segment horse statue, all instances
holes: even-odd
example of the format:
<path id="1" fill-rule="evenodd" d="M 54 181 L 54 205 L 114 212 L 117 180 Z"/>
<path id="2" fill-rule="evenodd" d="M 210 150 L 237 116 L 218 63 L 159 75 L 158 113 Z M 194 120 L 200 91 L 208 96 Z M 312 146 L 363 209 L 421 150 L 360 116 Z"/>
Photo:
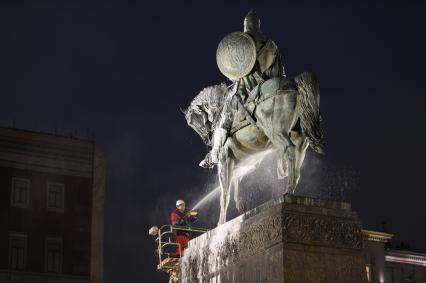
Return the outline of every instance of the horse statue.
<path id="1" fill-rule="evenodd" d="M 315 75 L 309 72 L 305 72 L 293 78 L 289 78 L 284 76 L 271 78 L 258 85 L 250 94 L 243 105 L 249 116 L 244 119 L 234 119 L 230 132 L 219 153 L 218 164 L 218 176 L 221 189 L 219 225 L 226 222 L 226 214 L 229 204 L 231 186 L 235 190 L 234 194 L 237 208 L 240 213 L 245 212 L 246 208 L 244 203 L 239 197 L 239 184 L 244 175 L 240 175 L 235 178 L 234 173 L 242 162 L 255 154 L 274 149 L 278 155 L 277 173 L 279 178 L 287 178 L 287 193 L 294 194 L 300 175 L 300 171 L 308 146 L 318 153 L 324 153 L 325 148 L 321 126 L 319 85 Z M 199 135 L 206 145 L 212 146 L 215 131 L 225 106 L 227 97 L 233 94 L 232 85 L 220 84 L 203 89 L 193 100 L 188 108 L 184 111 L 187 122 Z M 246 174 L 255 169 L 254 165 Z M 235 109 L 231 111 L 239 111 Z M 260 163 L 260 159 L 256 164 Z"/>

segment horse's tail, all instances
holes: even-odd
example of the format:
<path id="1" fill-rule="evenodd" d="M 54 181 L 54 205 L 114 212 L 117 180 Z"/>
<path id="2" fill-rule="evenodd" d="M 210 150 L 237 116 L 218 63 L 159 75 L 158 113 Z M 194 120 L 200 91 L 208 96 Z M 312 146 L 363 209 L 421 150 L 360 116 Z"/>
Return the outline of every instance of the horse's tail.
<path id="1" fill-rule="evenodd" d="M 300 125 L 304 134 L 306 135 L 310 143 L 311 148 L 318 153 L 325 154 L 325 144 L 323 138 L 323 133 L 321 125 L 320 105 L 319 107 L 320 98 L 319 85 L 314 73 L 306 72 L 299 75 L 294 78 L 298 88 L 297 105 L 296 110 L 300 120 Z"/>

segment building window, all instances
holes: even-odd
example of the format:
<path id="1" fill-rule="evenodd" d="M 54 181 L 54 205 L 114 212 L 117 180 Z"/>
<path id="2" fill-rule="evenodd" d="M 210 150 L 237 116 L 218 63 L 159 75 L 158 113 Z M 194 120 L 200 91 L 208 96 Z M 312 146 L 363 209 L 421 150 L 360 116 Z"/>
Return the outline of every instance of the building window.
<path id="1" fill-rule="evenodd" d="M 62 238 L 52 237 L 46 237 L 45 244 L 45 271 L 51 273 L 61 273 L 62 267 Z"/>
<path id="2" fill-rule="evenodd" d="M 18 178 L 13 177 L 12 180 L 11 201 L 11 206 L 18 207 L 22 207 L 24 208 L 29 206 L 30 190 L 30 179 Z"/>
<path id="3" fill-rule="evenodd" d="M 20 270 L 24 270 L 26 266 L 27 241 L 27 235 L 25 234 L 21 234 L 11 233 L 9 236 L 9 269 Z"/>
<path id="4" fill-rule="evenodd" d="M 59 183 L 48 183 L 47 190 L 47 206 L 48 210 L 59 211 L 63 211 L 64 209 L 64 185 Z"/>
<path id="5" fill-rule="evenodd" d="M 371 264 L 366 264 L 366 268 L 367 282 L 372 282 L 372 271 Z"/>

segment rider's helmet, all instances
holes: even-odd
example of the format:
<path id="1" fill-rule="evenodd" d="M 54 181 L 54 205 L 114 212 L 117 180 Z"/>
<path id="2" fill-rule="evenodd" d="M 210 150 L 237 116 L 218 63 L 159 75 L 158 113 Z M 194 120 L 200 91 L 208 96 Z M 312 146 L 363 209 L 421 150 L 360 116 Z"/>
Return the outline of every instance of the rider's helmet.
<path id="1" fill-rule="evenodd" d="M 177 200 L 176 202 L 176 206 L 178 206 L 182 204 L 184 204 L 186 203 L 182 200 Z"/>
<path id="2" fill-rule="evenodd" d="M 244 20 L 244 32 L 250 32 L 261 33 L 260 26 L 260 18 L 259 18 L 256 13 L 252 8 L 245 17 Z"/>

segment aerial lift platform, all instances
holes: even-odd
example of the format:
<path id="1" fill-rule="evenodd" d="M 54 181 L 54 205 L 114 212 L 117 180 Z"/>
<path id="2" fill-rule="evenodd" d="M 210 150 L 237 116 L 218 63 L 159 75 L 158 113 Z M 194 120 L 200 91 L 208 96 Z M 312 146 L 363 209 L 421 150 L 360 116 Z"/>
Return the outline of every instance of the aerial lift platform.
<path id="1" fill-rule="evenodd" d="M 149 234 L 154 237 L 157 245 L 156 253 L 157 253 L 159 262 L 157 266 L 158 270 L 169 274 L 170 278 L 169 282 L 172 283 L 179 282 L 180 264 L 180 259 L 183 254 L 182 248 L 180 244 L 176 240 L 176 231 L 183 231 L 188 232 L 192 234 L 201 234 L 207 232 L 207 229 L 193 227 L 174 225 L 164 225 L 159 228 L 156 225 L 149 229 Z M 177 248 L 179 250 L 179 254 L 175 253 Z"/>

